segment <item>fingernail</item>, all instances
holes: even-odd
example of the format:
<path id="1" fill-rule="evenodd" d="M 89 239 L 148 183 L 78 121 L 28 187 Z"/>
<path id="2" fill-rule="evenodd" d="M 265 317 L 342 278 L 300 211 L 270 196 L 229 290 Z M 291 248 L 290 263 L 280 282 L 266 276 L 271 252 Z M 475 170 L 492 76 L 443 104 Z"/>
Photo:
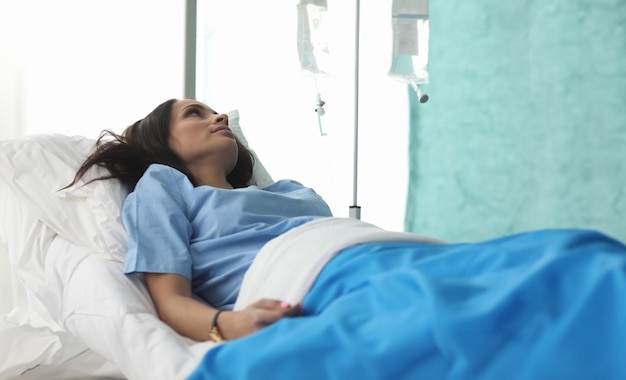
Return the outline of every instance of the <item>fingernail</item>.
<path id="1" fill-rule="evenodd" d="M 290 303 L 285 302 L 281 302 L 280 307 L 283 308 L 289 308 L 291 307 Z"/>

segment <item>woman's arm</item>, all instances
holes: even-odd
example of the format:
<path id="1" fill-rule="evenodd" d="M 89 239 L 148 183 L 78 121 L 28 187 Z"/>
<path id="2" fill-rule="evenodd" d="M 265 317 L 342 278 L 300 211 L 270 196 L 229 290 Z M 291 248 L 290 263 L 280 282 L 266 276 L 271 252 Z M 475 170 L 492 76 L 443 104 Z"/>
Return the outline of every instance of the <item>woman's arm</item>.
<path id="1" fill-rule="evenodd" d="M 180 334 L 198 341 L 204 341 L 209 339 L 209 331 L 212 320 L 218 310 L 207 306 L 192 297 L 191 284 L 186 277 L 176 274 L 145 273 L 147 286 L 160 318 L 162 320 Z M 277 300 L 261 299 L 243 310 L 235 312 L 224 312 L 219 316 L 218 327 L 222 335 L 226 339 L 238 338 L 252 333 L 284 317 L 293 316 L 300 314 L 300 305 L 289 305 Z"/>

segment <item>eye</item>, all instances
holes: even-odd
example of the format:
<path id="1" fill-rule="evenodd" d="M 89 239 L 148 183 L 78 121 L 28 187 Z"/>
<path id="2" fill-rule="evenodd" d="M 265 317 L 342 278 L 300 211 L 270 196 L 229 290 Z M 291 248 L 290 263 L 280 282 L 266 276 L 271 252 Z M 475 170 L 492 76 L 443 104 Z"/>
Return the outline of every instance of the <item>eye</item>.
<path id="1" fill-rule="evenodd" d="M 189 107 L 185 112 L 185 117 L 190 117 L 201 116 L 202 114 L 202 112 L 199 107 L 191 106 L 193 107 Z"/>

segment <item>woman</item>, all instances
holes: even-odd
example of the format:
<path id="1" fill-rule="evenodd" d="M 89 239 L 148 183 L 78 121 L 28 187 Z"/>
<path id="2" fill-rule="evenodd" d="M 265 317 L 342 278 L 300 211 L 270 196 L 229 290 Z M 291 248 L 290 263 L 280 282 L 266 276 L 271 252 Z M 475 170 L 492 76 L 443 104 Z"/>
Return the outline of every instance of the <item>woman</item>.
<path id="1" fill-rule="evenodd" d="M 293 233 L 310 232 L 312 226 L 335 221 L 323 200 L 313 191 L 291 181 L 281 181 L 263 190 L 250 185 L 252 158 L 228 130 L 228 118 L 193 100 L 168 101 L 111 141 L 100 140 L 98 150 L 79 168 L 78 179 L 93 165 L 102 165 L 134 190 L 124 203 L 123 218 L 130 237 L 125 271 L 145 273 L 148 288 L 161 318 L 180 333 L 198 340 L 210 339 L 209 329 L 227 339 L 242 337 L 209 349 L 190 379 L 293 379 L 348 378 L 371 379 L 523 379 L 626 378 L 623 354 L 626 350 L 626 246 L 598 232 L 581 230 L 555 230 L 533 231 L 470 244 L 440 244 L 395 240 L 374 240 L 344 247 L 321 270 L 299 305 L 286 305 L 278 300 L 263 299 L 240 311 L 229 311 L 238 293 L 242 276 L 261 247 L 275 236 L 274 243 Z M 316 255 L 323 243 L 319 239 L 311 245 Z M 331 231 L 342 236 L 344 230 Z"/>
<path id="2" fill-rule="evenodd" d="M 195 100 L 171 100 L 162 103 L 146 117 L 130 126 L 120 136 L 109 131 L 99 139 L 96 152 L 79 168 L 75 181 L 94 165 L 105 166 L 111 174 L 108 178 L 118 178 L 132 190 L 123 207 L 123 221 L 129 236 L 129 247 L 125 263 L 125 273 L 144 273 L 148 289 L 161 319 L 181 334 L 196 340 L 231 339 L 249 334 L 282 318 L 299 314 L 300 306 L 263 298 L 241 312 L 231 312 L 244 273 L 264 243 L 290 229 L 320 217 L 332 216 L 328 206 L 314 191 L 294 181 L 282 180 L 264 189 L 249 185 L 252 175 L 253 157 L 250 151 L 237 140 L 228 126 L 228 117 Z"/>

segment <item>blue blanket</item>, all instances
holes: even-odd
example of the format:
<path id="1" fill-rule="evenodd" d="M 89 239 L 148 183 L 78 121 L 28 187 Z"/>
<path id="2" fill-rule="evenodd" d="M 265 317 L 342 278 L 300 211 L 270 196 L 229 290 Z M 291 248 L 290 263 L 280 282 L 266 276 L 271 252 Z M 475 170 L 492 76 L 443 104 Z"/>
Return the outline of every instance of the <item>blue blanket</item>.
<path id="1" fill-rule="evenodd" d="M 305 316 L 282 320 L 253 335 L 226 343 L 208 351 L 190 379 L 483 379 L 626 379 L 626 247 L 621 243 L 597 232 L 582 230 L 545 230 L 518 234 L 478 243 L 438 245 L 398 243 L 365 244 L 344 250 L 323 269 L 304 301 Z"/>

